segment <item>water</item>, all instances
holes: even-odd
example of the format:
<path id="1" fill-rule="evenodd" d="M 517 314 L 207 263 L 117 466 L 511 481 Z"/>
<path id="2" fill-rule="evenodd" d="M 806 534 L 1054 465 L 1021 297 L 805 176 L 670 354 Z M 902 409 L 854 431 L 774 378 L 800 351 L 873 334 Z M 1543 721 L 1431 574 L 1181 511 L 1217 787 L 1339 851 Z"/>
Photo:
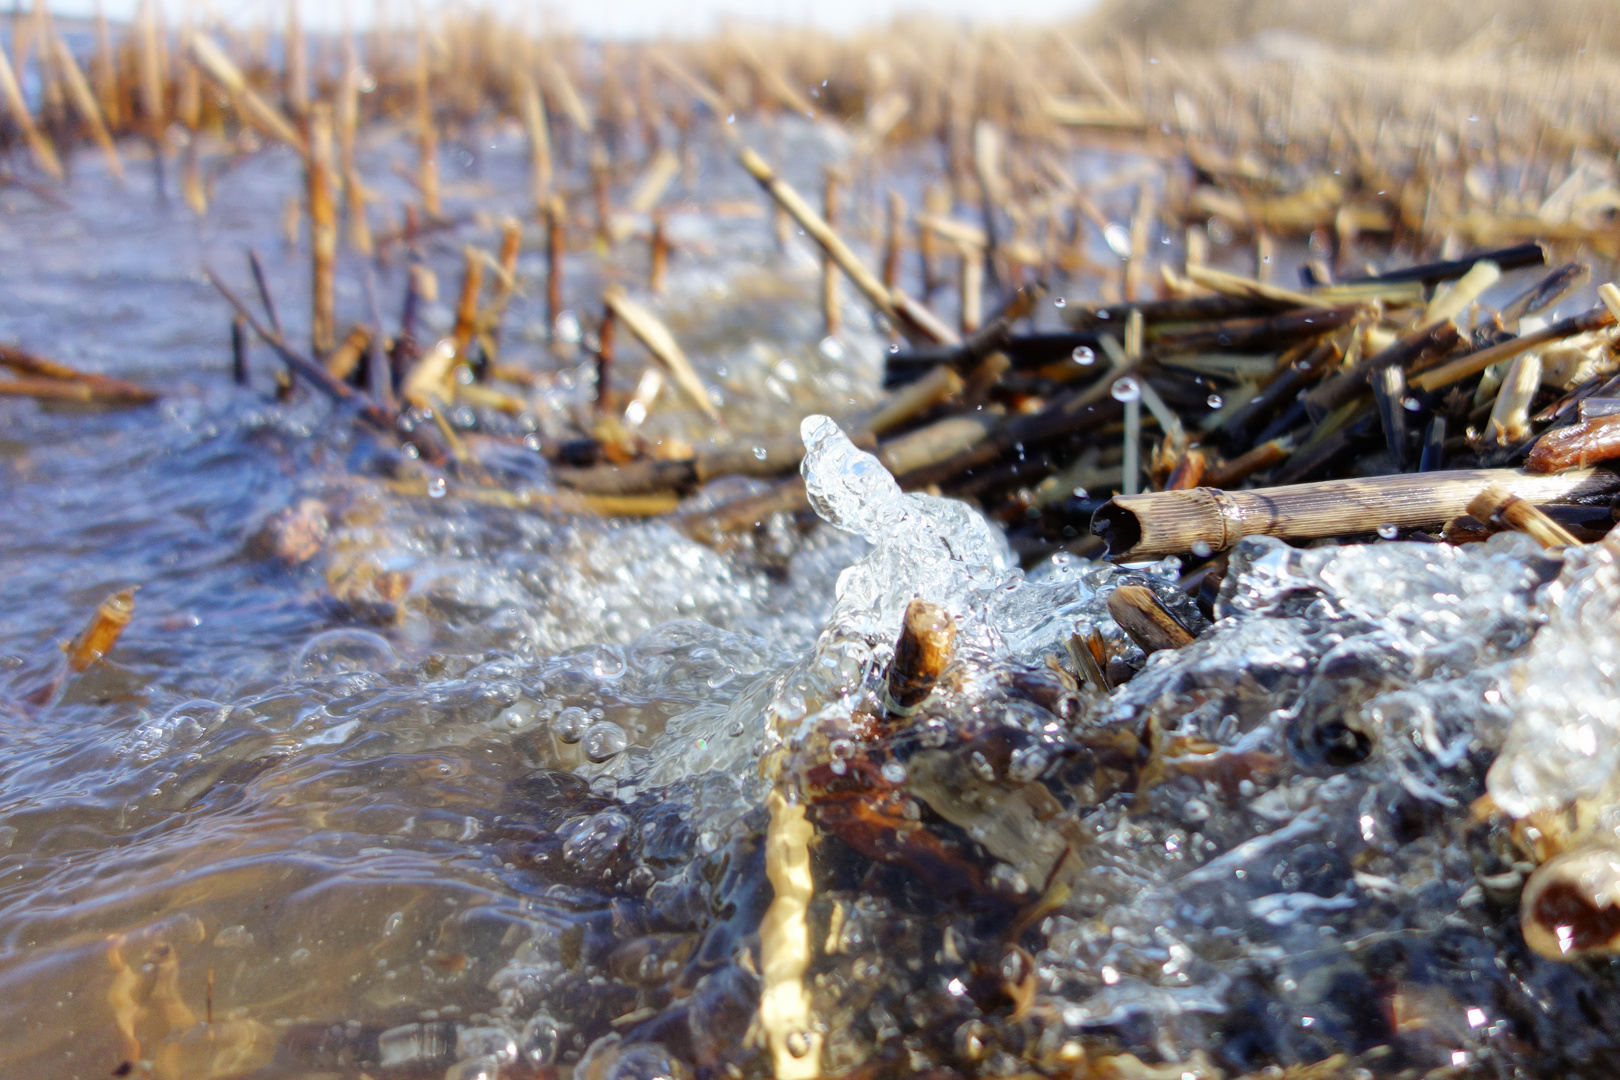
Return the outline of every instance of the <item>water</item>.
<path id="1" fill-rule="evenodd" d="M 903 492 L 829 420 L 873 400 L 885 342 L 852 306 L 835 349 L 821 339 L 816 261 L 802 248 L 775 255 L 767 219 L 718 206 L 755 194 L 721 163 L 671 224 L 678 245 L 666 315 L 741 436 L 801 429 L 818 528 L 786 518 L 720 551 L 693 542 L 665 521 L 609 523 L 470 499 L 468 478 L 428 473 L 310 398 L 271 403 L 267 355 L 250 390 L 229 386 L 225 308 L 193 271 L 204 259 L 238 277 L 245 243 L 262 246 L 296 337 L 302 257 L 271 239 L 293 165 L 273 152 L 222 179 L 207 223 L 154 205 L 139 169 L 129 194 L 111 194 L 87 160 L 66 214 L 7 195 L 0 332 L 67 362 L 144 381 L 166 393 L 154 409 L 100 413 L 0 401 L 7 514 L 0 559 L 0 1075 L 206 1077 L 577 1075 L 590 1078 L 767 1076 L 769 1057 L 745 1041 L 758 1001 L 767 791 L 778 785 L 807 802 L 816 831 L 808 991 L 827 1074 L 952 1069 L 964 1075 L 1075 1074 L 1085 1061 L 1118 1075 L 1230 1076 L 1346 1055 L 1341 1075 L 1612 1075 L 1620 1052 L 1614 961 L 1561 962 L 1528 949 L 1515 925 L 1526 877 L 1602 848 L 1613 828 L 1614 676 L 1603 642 L 1620 592 L 1606 547 L 1560 558 L 1512 534 L 1463 549 L 1402 542 L 1297 550 L 1258 538 L 1240 545 L 1214 611 L 1202 612 L 1177 586 L 1179 561 L 1120 569 L 1062 555 L 1024 574 L 997 530 L 962 503 Z M 524 436 L 554 436 L 592 394 L 590 365 L 569 349 L 550 357 L 535 295 L 520 295 L 506 324 L 509 358 L 544 370 L 522 417 L 468 431 L 501 486 L 548 494 L 549 472 Z M 956 655 L 922 710 L 899 726 L 884 717 L 884 675 L 911 598 L 938 603 L 957 623 Z M 58 650 L 109 592 L 134 584 L 137 615 L 107 663 L 70 675 Z M 1147 657 L 1107 613 L 1120 584 L 1145 586 L 1199 639 Z M 451 177 L 484 206 L 522 189 L 521 146 L 500 138 Z M 1478 799 L 1523 817 L 1572 803 L 1582 829 L 1533 859 Z M 648 438 L 701 440 L 701 420 L 666 396 L 646 420 Z M 1123 684 L 1104 694 L 1078 677 L 1074 638 L 1094 640 Z M 316 553 L 277 556 L 264 526 L 290 513 L 307 525 Z M 793 146 L 792 167 L 812 179 L 840 139 L 817 129 Z M 570 302 L 583 311 L 603 280 L 593 256 L 570 257 Z M 463 239 L 493 236 L 477 223 L 428 251 L 448 293 Z M 402 288 L 397 261 L 380 275 L 388 307 Z M 629 244 L 612 258 L 629 275 L 643 256 Z M 379 179 L 396 146 L 369 149 Z"/>

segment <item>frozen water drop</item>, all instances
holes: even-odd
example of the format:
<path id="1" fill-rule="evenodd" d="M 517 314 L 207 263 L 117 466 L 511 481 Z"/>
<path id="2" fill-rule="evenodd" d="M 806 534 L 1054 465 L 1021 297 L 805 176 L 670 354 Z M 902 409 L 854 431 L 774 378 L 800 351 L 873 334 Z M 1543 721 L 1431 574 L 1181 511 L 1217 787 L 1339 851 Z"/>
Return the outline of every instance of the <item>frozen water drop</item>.
<path id="1" fill-rule="evenodd" d="M 1399 530 L 1397 526 L 1391 523 L 1382 523 L 1377 528 L 1377 532 L 1380 537 L 1387 540 L 1393 540 L 1398 536 Z"/>
<path id="2" fill-rule="evenodd" d="M 1090 366 L 1096 362 L 1096 352 L 1091 348 L 1084 345 L 1075 347 L 1071 354 L 1071 359 L 1077 364 L 1083 366 Z"/>
<path id="3" fill-rule="evenodd" d="M 610 721 L 603 721 L 593 725 L 586 731 L 583 742 L 586 757 L 593 763 L 603 763 L 613 758 L 623 751 L 629 743 L 626 734 L 619 725 Z"/>
<path id="4" fill-rule="evenodd" d="M 1206 402 L 1209 408 L 1215 410 L 1222 408 L 1224 401 L 1223 397 L 1219 394 L 1211 393 L 1206 400 Z"/>
<path id="5" fill-rule="evenodd" d="M 1141 399 L 1141 386 L 1135 378 L 1130 376 L 1124 376 L 1114 382 L 1111 388 L 1111 395 L 1117 400 L 1123 402 L 1135 401 Z"/>

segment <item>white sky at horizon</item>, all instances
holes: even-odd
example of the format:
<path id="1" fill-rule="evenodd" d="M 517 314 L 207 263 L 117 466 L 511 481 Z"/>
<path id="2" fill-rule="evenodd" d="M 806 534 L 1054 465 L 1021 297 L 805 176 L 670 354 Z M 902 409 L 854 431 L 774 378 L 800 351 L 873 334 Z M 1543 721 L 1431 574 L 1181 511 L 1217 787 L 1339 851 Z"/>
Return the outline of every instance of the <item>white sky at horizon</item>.
<path id="1" fill-rule="evenodd" d="M 489 0 L 492 8 L 595 38 L 693 37 L 712 33 L 728 20 L 786 26 L 802 26 L 843 34 L 869 26 L 882 25 L 903 14 L 920 14 L 967 23 L 1049 22 L 1082 13 L 1095 5 L 1096 0 L 1023 0 L 1015 5 L 980 0 L 689 0 Z M 356 25 L 365 26 L 374 16 L 378 0 L 299 0 L 304 23 L 312 29 L 337 29 L 346 5 Z M 282 0 L 197 0 L 194 9 L 212 12 L 232 23 L 282 23 L 286 17 Z M 49 0 L 52 12 L 65 16 L 94 14 L 97 0 Z M 100 0 L 107 17 L 126 20 L 134 13 L 139 0 Z M 394 18 L 409 17 L 414 0 L 381 0 Z M 0 11 L 30 10 L 34 0 L 0 0 Z M 186 0 L 163 0 L 172 26 L 177 21 Z M 440 5 L 431 0 L 423 0 L 420 6 L 428 11 Z"/>

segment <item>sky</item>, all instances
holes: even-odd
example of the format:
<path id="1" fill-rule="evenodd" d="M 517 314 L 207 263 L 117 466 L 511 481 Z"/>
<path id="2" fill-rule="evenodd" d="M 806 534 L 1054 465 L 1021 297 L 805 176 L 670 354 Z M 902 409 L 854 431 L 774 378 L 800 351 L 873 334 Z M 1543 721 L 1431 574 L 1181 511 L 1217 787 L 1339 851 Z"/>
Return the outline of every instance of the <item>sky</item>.
<path id="1" fill-rule="evenodd" d="M 991 0 L 691 0 L 551 0 L 542 4 L 520 0 L 489 0 L 498 10 L 544 12 L 558 23 L 592 37 L 634 38 L 666 35 L 699 36 L 714 31 L 725 18 L 786 25 L 809 25 L 825 31 L 848 32 L 866 25 L 885 23 L 900 13 L 917 12 L 969 22 L 1050 21 L 1088 9 L 1095 0 L 1020 0 L 1016 6 Z M 216 12 L 231 22 L 284 20 L 281 0 L 198 0 L 197 7 Z M 336 28 L 341 18 L 341 0 L 300 0 L 307 26 Z M 96 0 L 50 0 L 53 12 L 64 15 L 93 13 Z M 138 0 L 101 0 L 108 17 L 127 18 L 134 10 Z M 369 19 L 375 0 L 351 0 L 350 9 L 360 24 Z M 166 11 L 177 18 L 184 0 L 165 0 Z M 412 0 L 391 0 L 394 11 L 411 11 Z M 30 8 L 33 0 L 9 0 L 4 6 Z M 423 0 L 423 8 L 435 7 L 433 0 Z"/>

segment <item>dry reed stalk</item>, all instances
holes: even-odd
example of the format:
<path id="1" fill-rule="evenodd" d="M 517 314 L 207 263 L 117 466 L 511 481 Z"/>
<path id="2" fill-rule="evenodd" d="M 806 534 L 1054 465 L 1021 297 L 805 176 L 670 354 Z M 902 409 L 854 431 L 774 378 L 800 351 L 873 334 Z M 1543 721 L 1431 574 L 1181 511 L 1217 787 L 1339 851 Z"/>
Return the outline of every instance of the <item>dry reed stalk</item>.
<path id="1" fill-rule="evenodd" d="M 58 34 L 53 37 L 54 54 L 70 96 L 83 122 L 105 157 L 108 168 L 121 185 L 124 180 L 123 164 L 96 97 L 65 40 Z"/>
<path id="2" fill-rule="evenodd" d="M 70 394 L 62 394 L 65 398 L 130 404 L 141 404 L 157 400 L 158 394 L 133 383 L 111 376 L 81 372 L 67 365 L 35 355 L 16 346 L 0 344 L 0 367 L 8 368 L 38 383 L 42 396 L 48 394 L 52 385 L 77 388 Z"/>
<path id="3" fill-rule="evenodd" d="M 9 59 L 0 49 L 0 93 L 3 97 L 14 121 L 21 130 L 36 164 L 40 169 L 58 181 L 64 178 L 62 166 L 54 148 L 35 123 L 17 80 L 16 74 Z"/>
<path id="4" fill-rule="evenodd" d="M 829 336 L 835 336 L 841 331 L 841 314 L 839 290 L 839 271 L 836 263 L 824 250 L 822 264 L 821 287 L 821 303 L 825 333 Z M 823 216 L 830 230 L 837 228 L 840 215 L 840 176 L 836 170 L 828 169 L 825 174 Z"/>
<path id="5" fill-rule="evenodd" d="M 1620 476 L 1602 469 L 1581 469 L 1550 476 L 1512 470 L 1462 470 L 1338 480 L 1241 491 L 1220 491 L 1211 488 L 1117 496 L 1095 514 L 1092 530 L 1106 541 L 1108 558 L 1118 561 L 1137 561 L 1188 552 L 1198 543 L 1220 551 L 1249 535 L 1261 534 L 1293 540 L 1373 533 L 1381 527 L 1434 528 L 1465 512 L 1470 501 L 1493 484 L 1529 502 L 1554 503 L 1606 497 L 1620 489 Z"/>
<path id="6" fill-rule="evenodd" d="M 125 119 L 118 90 L 118 78 L 108 23 L 98 0 L 94 18 L 95 50 L 92 56 L 90 77 L 103 118 L 110 131 L 118 131 L 122 129 Z"/>
<path id="7" fill-rule="evenodd" d="M 284 115 L 266 102 L 250 87 L 237 65 L 205 34 L 195 31 L 189 41 L 189 50 L 196 63 L 227 93 L 239 115 L 254 127 L 293 148 L 302 156 L 309 153 L 305 141 Z"/>
<path id="8" fill-rule="evenodd" d="M 318 358 L 334 348 L 336 332 L 336 263 L 338 236 L 336 199 L 333 187 L 332 146 L 333 136 L 331 107 L 325 103 L 319 103 L 308 111 L 309 152 L 305 159 L 307 200 L 310 223 L 312 305 L 311 330 L 311 349 Z"/>
<path id="9" fill-rule="evenodd" d="M 1615 325 L 1617 317 L 1603 305 L 1559 321 L 1538 331 L 1522 335 L 1467 355 L 1423 373 L 1412 381 L 1413 387 L 1424 392 L 1431 392 L 1477 374 L 1494 364 L 1509 360 L 1525 352 L 1550 342 Z"/>
<path id="10" fill-rule="evenodd" d="M 621 286 L 611 285 L 603 293 L 604 302 L 625 326 L 667 369 L 677 385 L 713 424 L 724 425 L 720 414 L 711 400 L 708 391 L 673 336 L 652 312 L 631 300 Z"/>
<path id="11" fill-rule="evenodd" d="M 546 314 L 548 335 L 554 333 L 562 310 L 562 275 L 566 236 L 565 208 L 561 196 L 553 194 L 548 200 L 545 209 L 545 218 L 547 233 L 547 297 Z"/>
<path id="12" fill-rule="evenodd" d="M 553 165 L 543 97 L 537 85 L 525 71 L 518 74 L 517 94 L 530 152 L 531 193 L 537 213 L 544 215 L 553 182 Z"/>
<path id="13" fill-rule="evenodd" d="M 671 249 L 666 232 L 665 219 L 662 213 L 654 212 L 651 235 L 649 241 L 649 264 L 648 285 L 649 291 L 655 295 L 661 295 L 666 291 L 669 261 Z"/>
<path id="14" fill-rule="evenodd" d="M 904 232 L 907 215 L 906 202 L 900 194 L 891 189 L 887 196 L 887 212 L 884 251 L 881 273 L 882 284 L 892 293 L 899 281 L 901 260 L 904 243 Z"/>
<path id="15" fill-rule="evenodd" d="M 137 85 L 141 116 L 145 122 L 146 134 L 155 147 L 159 160 L 166 152 L 166 125 L 167 121 L 163 80 L 162 41 L 157 22 L 160 16 L 156 0 L 142 0 L 137 10 L 135 25 L 137 40 Z"/>
<path id="16" fill-rule="evenodd" d="M 367 196 L 359 174 L 356 158 L 356 141 L 360 117 L 361 82 L 364 74 L 357 57 L 353 55 L 352 41 L 345 38 L 347 55 L 337 99 L 336 117 L 340 173 L 345 197 L 348 243 L 351 250 L 363 257 L 370 257 L 375 251 L 367 211 Z"/>
<path id="17" fill-rule="evenodd" d="M 611 376 L 615 358 L 616 315 L 611 305 L 604 307 L 598 331 L 595 409 L 598 416 L 605 416 L 612 408 Z"/>
<path id="18" fill-rule="evenodd" d="M 1124 265 L 1123 296 L 1127 302 L 1134 301 L 1140 298 L 1150 258 L 1150 234 L 1157 219 L 1157 198 L 1150 184 L 1144 183 L 1141 188 L 1136 207 L 1132 216 L 1129 235 L 1130 239 L 1129 256 Z"/>
<path id="19" fill-rule="evenodd" d="M 70 669 L 78 674 L 86 671 L 93 663 L 104 658 L 113 648 L 133 617 L 135 588 L 128 588 L 111 594 L 100 604 L 87 625 L 72 642 L 64 646 Z"/>
<path id="20" fill-rule="evenodd" d="M 1469 502 L 1465 509 L 1468 515 L 1488 525 L 1498 521 L 1510 528 L 1528 534 L 1545 548 L 1579 545 L 1579 541 L 1569 532 L 1543 512 L 1523 498 L 1499 486 L 1493 485 L 1483 491 Z"/>
<path id="21" fill-rule="evenodd" d="M 1271 468 L 1285 460 L 1291 451 L 1290 445 L 1282 439 L 1273 439 L 1262 443 L 1233 459 L 1209 468 L 1202 478 L 1202 486 L 1225 489 L 1235 487 L 1252 474 Z"/>
<path id="22" fill-rule="evenodd" d="M 478 327 L 479 301 L 482 293 L 485 256 L 475 247 L 469 244 L 463 248 L 464 271 L 451 338 L 454 347 L 453 356 L 465 360 Z"/>
<path id="23" fill-rule="evenodd" d="M 979 329 L 983 318 L 982 311 L 985 271 L 988 251 L 963 243 L 959 247 L 960 261 L 960 302 L 959 321 L 962 334 L 971 334 Z"/>
<path id="24" fill-rule="evenodd" d="M 424 212 L 437 219 L 442 213 L 438 155 L 438 140 L 430 91 L 427 37 L 423 27 L 419 23 L 416 38 L 416 52 L 413 70 L 415 94 L 414 121 L 418 155 L 417 186 L 422 198 Z"/>
<path id="25" fill-rule="evenodd" d="M 325 356 L 324 364 L 329 373 L 336 379 L 347 381 L 359 367 L 361 360 L 368 352 L 374 335 L 371 328 L 362 324 L 354 326 L 340 343 Z"/>
<path id="26" fill-rule="evenodd" d="M 1536 352 L 1521 354 L 1514 360 L 1503 382 L 1487 422 L 1486 437 L 1500 446 L 1514 445 L 1521 442 L 1530 434 L 1529 411 L 1532 400 L 1540 385 L 1542 372 L 1541 358 Z"/>
<path id="27" fill-rule="evenodd" d="M 288 110 L 295 118 L 302 118 L 308 113 L 310 104 L 307 48 L 299 8 L 298 0 L 287 0 L 287 22 L 283 45 L 285 51 L 284 68 L 284 95 Z"/>

